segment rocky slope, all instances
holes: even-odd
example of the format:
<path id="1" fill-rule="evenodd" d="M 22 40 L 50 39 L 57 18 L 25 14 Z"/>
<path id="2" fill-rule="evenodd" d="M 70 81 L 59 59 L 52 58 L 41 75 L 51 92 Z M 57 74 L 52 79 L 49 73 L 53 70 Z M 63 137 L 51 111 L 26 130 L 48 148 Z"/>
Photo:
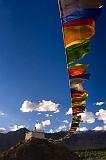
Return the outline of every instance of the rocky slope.
<path id="1" fill-rule="evenodd" d="M 1 160 L 81 160 L 75 153 L 71 152 L 70 151 L 64 144 L 60 143 L 55 143 L 55 142 L 42 139 L 33 139 L 26 142 L 24 142 L 24 141 L 20 143 L 14 147 L 13 147 L 4 153 L 1 154 L 0 159 Z"/>
<path id="2" fill-rule="evenodd" d="M 85 131 L 87 132 L 82 132 L 78 133 L 72 137 L 72 138 L 65 142 L 71 150 L 97 150 L 106 149 L 106 131 Z M 4 151 L 10 148 L 10 147 L 15 145 L 20 142 L 24 140 L 25 136 L 25 134 L 28 130 L 24 128 L 19 130 L 18 131 L 6 133 L 7 134 L 0 134 L 0 152 Z M 57 139 L 62 137 L 67 133 L 65 132 L 61 132 L 52 134 L 47 133 L 45 134 L 46 138 L 48 138 Z"/>

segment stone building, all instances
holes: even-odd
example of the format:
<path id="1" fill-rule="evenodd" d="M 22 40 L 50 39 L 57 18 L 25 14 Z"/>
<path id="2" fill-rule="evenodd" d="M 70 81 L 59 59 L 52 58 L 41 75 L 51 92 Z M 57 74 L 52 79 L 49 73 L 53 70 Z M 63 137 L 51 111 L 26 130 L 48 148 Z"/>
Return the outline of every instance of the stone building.
<path id="1" fill-rule="evenodd" d="M 27 132 L 25 136 L 25 141 L 26 141 L 32 138 L 44 139 L 45 137 L 45 135 L 43 131 L 37 131 L 35 127 L 35 130 L 30 132 Z"/>

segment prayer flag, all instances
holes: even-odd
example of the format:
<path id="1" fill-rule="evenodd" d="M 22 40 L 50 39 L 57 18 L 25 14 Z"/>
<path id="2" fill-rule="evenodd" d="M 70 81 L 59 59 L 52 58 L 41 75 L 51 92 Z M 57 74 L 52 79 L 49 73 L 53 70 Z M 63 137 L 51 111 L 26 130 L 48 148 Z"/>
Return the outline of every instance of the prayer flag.
<path id="1" fill-rule="evenodd" d="M 77 62 L 77 61 L 82 59 L 85 55 L 87 55 L 90 49 L 90 41 L 88 40 L 83 40 L 81 43 L 75 44 L 71 46 L 70 45 L 67 49 L 66 47 L 66 56 L 67 64 L 69 64 Z"/>
<path id="2" fill-rule="evenodd" d="M 68 68 L 69 77 L 73 76 L 71 77 L 83 74 L 88 70 L 88 66 L 83 64 L 76 64 L 76 65 L 68 67 Z"/>

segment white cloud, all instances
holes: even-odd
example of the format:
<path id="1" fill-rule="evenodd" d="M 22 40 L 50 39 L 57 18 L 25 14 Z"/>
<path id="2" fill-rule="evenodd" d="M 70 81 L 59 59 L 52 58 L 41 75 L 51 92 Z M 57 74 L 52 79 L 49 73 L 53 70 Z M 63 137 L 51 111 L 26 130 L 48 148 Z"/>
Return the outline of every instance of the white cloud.
<path id="1" fill-rule="evenodd" d="M 105 125 L 106 123 L 106 110 L 102 109 L 100 109 L 97 113 L 96 111 L 96 116 L 98 120 L 102 120 L 104 123 Z"/>
<path id="2" fill-rule="evenodd" d="M 50 120 L 46 120 L 41 122 L 45 128 L 46 125 L 47 126 L 51 125 L 51 121 Z"/>
<path id="3" fill-rule="evenodd" d="M 5 113 L 0 111 L 0 117 L 5 117 L 7 115 Z"/>
<path id="4" fill-rule="evenodd" d="M 98 126 L 93 129 L 93 130 L 97 131 L 102 130 L 106 130 L 106 125 L 102 126 Z"/>
<path id="5" fill-rule="evenodd" d="M 70 109 L 66 112 L 66 115 L 68 115 L 72 114 L 72 108 L 68 108 Z"/>
<path id="6" fill-rule="evenodd" d="M 94 123 L 95 121 L 95 115 L 91 112 L 84 111 L 86 112 L 78 114 L 81 115 L 82 119 L 84 123 Z M 66 113 L 66 115 L 68 115 L 72 114 L 72 108 L 70 108 Z"/>
<path id="7" fill-rule="evenodd" d="M 63 122 L 69 124 L 69 121 L 68 120 L 64 120 Z"/>
<path id="8" fill-rule="evenodd" d="M 49 114 L 45 114 L 45 117 L 52 117 L 54 115 Z"/>
<path id="9" fill-rule="evenodd" d="M 69 128 L 70 128 L 72 123 L 69 123 Z"/>
<path id="10" fill-rule="evenodd" d="M 105 102 L 96 102 L 97 107 L 98 106 L 101 106 L 105 104 Z"/>
<path id="11" fill-rule="evenodd" d="M 106 125 L 103 126 L 104 130 L 106 130 Z"/>
<path id="12" fill-rule="evenodd" d="M 49 117 L 49 114 L 45 114 L 45 117 Z"/>
<path id="13" fill-rule="evenodd" d="M 81 117 L 84 123 L 94 123 L 95 121 L 95 115 L 91 112 L 84 111 L 86 112 L 79 114 L 80 116 L 81 114 Z"/>
<path id="14" fill-rule="evenodd" d="M 16 131 L 22 128 L 28 128 L 24 125 L 16 125 L 8 127 L 10 128 L 10 131 Z"/>
<path id="15" fill-rule="evenodd" d="M 22 112 L 30 112 L 34 111 L 43 112 L 51 111 L 52 112 L 57 112 L 55 113 L 59 112 L 59 107 L 60 105 L 55 103 L 51 101 L 42 100 L 42 102 L 36 103 L 32 103 L 31 101 L 25 100 L 27 101 L 24 101 L 20 109 Z"/>
<path id="16" fill-rule="evenodd" d="M 41 115 L 41 113 L 37 113 L 37 115 Z"/>
<path id="17" fill-rule="evenodd" d="M 46 121 L 42 121 L 41 123 L 36 123 L 35 126 L 37 130 L 42 130 L 47 126 L 51 125 L 51 121 L 49 120 L 44 120 Z"/>
<path id="18" fill-rule="evenodd" d="M 80 127 L 82 128 L 77 128 L 77 131 L 85 131 L 89 130 L 85 127 Z"/>
<path id="19" fill-rule="evenodd" d="M 93 129 L 94 130 L 103 130 L 103 127 L 98 126 Z"/>
<path id="20" fill-rule="evenodd" d="M 42 124 L 41 123 L 37 123 L 35 124 L 36 130 L 43 130 L 44 129 Z"/>
<path id="21" fill-rule="evenodd" d="M 50 129 L 49 133 L 54 133 L 53 129 Z"/>
<path id="22" fill-rule="evenodd" d="M 4 128 L 0 128 L 0 133 L 5 133 L 6 131 L 6 129 Z"/>
<path id="23" fill-rule="evenodd" d="M 59 108 L 58 110 L 53 113 L 59 113 L 60 112 Z"/>
<path id="24" fill-rule="evenodd" d="M 64 125 L 60 125 L 56 130 L 56 132 L 59 132 L 63 130 L 66 130 L 66 126 Z"/>

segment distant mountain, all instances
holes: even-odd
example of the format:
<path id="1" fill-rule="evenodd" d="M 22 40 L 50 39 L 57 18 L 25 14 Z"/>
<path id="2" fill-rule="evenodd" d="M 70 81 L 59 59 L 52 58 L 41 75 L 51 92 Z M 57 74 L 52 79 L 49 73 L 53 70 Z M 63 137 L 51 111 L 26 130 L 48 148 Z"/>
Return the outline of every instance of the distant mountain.
<path id="1" fill-rule="evenodd" d="M 91 130 L 83 132 L 78 132 L 74 135 L 73 135 L 71 139 L 66 140 L 65 142 L 69 147 L 72 150 L 97 150 L 106 149 L 106 131 L 94 131 Z M 50 134 L 46 134 L 46 138 L 47 137 L 55 139 L 59 139 L 57 138 L 62 137 L 67 133 L 65 132 L 60 132 L 58 133 Z"/>
<path id="2" fill-rule="evenodd" d="M 55 143 L 46 139 L 32 139 L 26 142 L 24 141 L 13 147 L 4 153 L 3 152 L 0 156 L 0 160 L 36 160 L 34 159 L 39 160 L 82 160 L 75 153 L 71 152 L 70 151 L 63 143 Z"/>
<path id="3" fill-rule="evenodd" d="M 10 147 L 15 145 L 25 139 L 25 133 L 29 131 L 25 128 L 12 132 L 9 132 L 5 134 L 1 133 L 0 136 L 0 152 L 4 151 L 10 148 Z"/>
<path id="4" fill-rule="evenodd" d="M 106 131 L 88 131 L 84 132 L 79 132 L 76 134 L 70 139 L 65 141 L 65 145 L 66 143 L 70 149 L 73 150 L 97 150 L 106 149 Z M 18 131 L 6 133 L 7 134 L 0 134 L 0 152 L 4 151 L 8 149 L 12 146 L 13 146 L 22 141 L 25 139 L 25 133 L 29 131 L 25 128 L 22 129 L 18 130 Z M 45 136 L 47 138 L 58 139 L 62 137 L 67 133 L 65 132 L 61 132 L 57 133 L 52 133 L 54 134 L 46 133 Z"/>
<path id="5" fill-rule="evenodd" d="M 69 140 L 66 142 L 69 146 L 71 150 L 102 150 L 106 149 L 106 131 L 89 131 L 91 130 L 84 132 L 80 132 L 75 135 Z"/>

